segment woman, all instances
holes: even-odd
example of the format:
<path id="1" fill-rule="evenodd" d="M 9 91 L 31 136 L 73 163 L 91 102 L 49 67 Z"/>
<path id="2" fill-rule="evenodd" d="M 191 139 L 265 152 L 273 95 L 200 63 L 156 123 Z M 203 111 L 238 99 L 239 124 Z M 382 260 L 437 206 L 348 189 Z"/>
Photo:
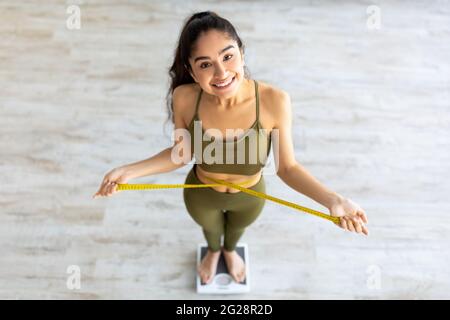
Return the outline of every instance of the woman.
<path id="1" fill-rule="evenodd" d="M 168 96 L 169 117 L 175 125 L 175 129 L 189 131 L 188 139 L 175 135 L 175 142 L 173 146 L 148 159 L 114 169 L 105 176 L 99 190 L 94 196 L 109 196 L 115 193 L 118 183 L 127 183 L 130 179 L 174 170 L 183 166 L 195 156 L 196 162 L 187 176 L 185 184 L 212 183 L 212 178 L 239 184 L 243 187 L 265 193 L 265 184 L 262 171 L 272 143 L 271 132 L 277 131 L 278 139 L 273 142 L 276 150 L 277 174 L 288 186 L 327 207 L 332 216 L 341 217 L 340 227 L 349 231 L 368 234 L 366 226 L 367 218 L 362 208 L 352 201 L 326 188 L 303 168 L 295 159 L 291 134 L 291 108 L 289 95 L 285 92 L 267 84 L 250 79 L 245 71 L 244 46 L 231 23 L 211 11 L 195 13 L 187 21 L 182 30 L 170 74 L 172 81 Z M 206 188 L 184 189 L 183 195 L 187 210 L 194 220 L 201 226 L 208 245 L 208 252 L 201 262 L 198 272 L 203 283 L 210 283 L 216 272 L 217 264 L 222 250 L 230 274 L 237 283 L 245 279 L 245 263 L 234 250 L 246 227 L 256 220 L 264 207 L 264 200 L 224 185 Z M 240 129 L 246 132 L 231 139 L 227 129 Z M 232 151 L 243 151 L 245 161 L 237 161 Z M 185 161 L 174 161 L 174 155 L 179 155 L 178 149 Z M 219 145 L 208 154 L 207 149 L 214 143 Z M 249 131 L 256 134 L 257 139 L 250 139 Z M 228 154 L 233 156 L 233 162 L 229 162 Z M 200 133 L 200 145 L 196 142 Z M 249 157 L 258 161 L 249 162 Z M 220 244 L 224 234 L 224 245 Z M 255 149 L 258 154 L 253 158 Z M 227 156 L 226 162 L 222 157 Z"/>

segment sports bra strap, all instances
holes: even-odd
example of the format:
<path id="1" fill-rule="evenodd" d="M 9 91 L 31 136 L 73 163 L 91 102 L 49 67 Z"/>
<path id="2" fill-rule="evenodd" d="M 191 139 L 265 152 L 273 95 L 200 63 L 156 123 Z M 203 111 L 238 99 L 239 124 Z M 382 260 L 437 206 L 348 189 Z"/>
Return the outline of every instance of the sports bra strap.
<path id="1" fill-rule="evenodd" d="M 254 80 L 255 84 L 255 88 L 256 102 L 256 114 L 257 120 L 259 123 L 259 99 L 258 88 L 258 84 L 256 80 Z"/>
<path id="2" fill-rule="evenodd" d="M 200 92 L 199 92 L 196 104 L 195 114 L 194 117 L 197 117 L 198 115 L 198 108 L 201 97 L 203 91 L 201 87 L 200 89 Z"/>

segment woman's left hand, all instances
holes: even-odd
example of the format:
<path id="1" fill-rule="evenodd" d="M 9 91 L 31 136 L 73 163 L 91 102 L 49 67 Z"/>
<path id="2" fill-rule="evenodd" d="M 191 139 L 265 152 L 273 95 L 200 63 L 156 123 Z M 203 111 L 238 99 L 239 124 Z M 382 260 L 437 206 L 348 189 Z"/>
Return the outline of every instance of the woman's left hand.
<path id="1" fill-rule="evenodd" d="M 368 223 L 367 217 L 363 209 L 357 204 L 351 200 L 346 198 L 344 198 L 339 201 L 331 206 L 329 209 L 331 216 L 336 217 L 340 217 L 340 227 L 346 230 L 359 233 L 364 233 L 366 236 L 369 233 L 367 228 L 364 224 Z"/>

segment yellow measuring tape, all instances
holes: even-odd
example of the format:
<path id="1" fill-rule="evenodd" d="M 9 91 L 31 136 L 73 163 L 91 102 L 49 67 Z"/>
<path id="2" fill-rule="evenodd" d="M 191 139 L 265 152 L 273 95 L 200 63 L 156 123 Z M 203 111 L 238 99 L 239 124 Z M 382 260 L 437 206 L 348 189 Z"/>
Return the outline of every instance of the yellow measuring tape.
<path id="1" fill-rule="evenodd" d="M 340 224 L 340 217 L 334 217 L 312 209 L 298 205 L 294 203 L 277 198 L 260 192 L 242 187 L 237 184 L 225 181 L 212 178 L 207 178 L 217 183 L 215 184 L 118 184 L 117 190 L 133 190 L 156 189 L 181 188 L 201 188 L 217 186 L 222 185 L 228 186 L 234 188 L 251 195 L 261 198 L 273 201 L 280 204 L 299 210 L 304 211 L 311 214 L 331 221 L 336 224 Z M 241 184 L 247 183 L 247 181 L 240 183 Z"/>

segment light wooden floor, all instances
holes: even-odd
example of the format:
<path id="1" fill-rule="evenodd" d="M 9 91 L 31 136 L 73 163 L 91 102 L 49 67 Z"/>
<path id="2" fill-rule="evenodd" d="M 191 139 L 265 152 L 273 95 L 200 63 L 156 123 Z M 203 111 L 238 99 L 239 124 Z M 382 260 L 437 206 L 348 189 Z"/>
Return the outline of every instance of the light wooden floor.
<path id="1" fill-rule="evenodd" d="M 253 78 L 270 83 L 289 92 L 293 105 L 293 132 L 297 160 L 327 186 L 360 204 L 369 215 L 370 238 L 348 233 L 323 220 L 268 202 L 260 219 L 251 226 L 241 240 L 250 246 L 252 291 L 246 295 L 219 298 L 248 299 L 450 299 L 450 201 L 450 61 L 450 5 L 445 1 L 344 1 L 266 1 L 232 1 L 232 5 L 207 1 L 44 1 L 5 1 L 0 2 L 0 245 L 0 298 L 9 299 L 206 299 L 218 298 L 195 294 L 195 248 L 203 239 L 200 229 L 187 213 L 182 200 L 182 190 L 123 192 L 111 198 L 91 199 L 105 173 L 114 167 L 150 157 L 171 144 L 168 128 L 164 134 L 162 124 L 166 117 L 164 101 L 168 86 L 168 69 L 183 20 L 193 12 L 211 9 L 234 22 L 247 47 L 247 62 Z M 266 169 L 267 193 L 325 212 L 325 208 L 283 184 L 279 178 Z M 182 183 L 190 165 L 170 173 L 136 179 L 129 183 Z M 81 30 L 66 29 L 67 5 L 80 3 Z M 366 8 L 373 3 L 381 8 L 381 30 L 368 30 Z M 81 267 L 81 289 L 67 289 L 67 267 L 72 265 Z"/>

